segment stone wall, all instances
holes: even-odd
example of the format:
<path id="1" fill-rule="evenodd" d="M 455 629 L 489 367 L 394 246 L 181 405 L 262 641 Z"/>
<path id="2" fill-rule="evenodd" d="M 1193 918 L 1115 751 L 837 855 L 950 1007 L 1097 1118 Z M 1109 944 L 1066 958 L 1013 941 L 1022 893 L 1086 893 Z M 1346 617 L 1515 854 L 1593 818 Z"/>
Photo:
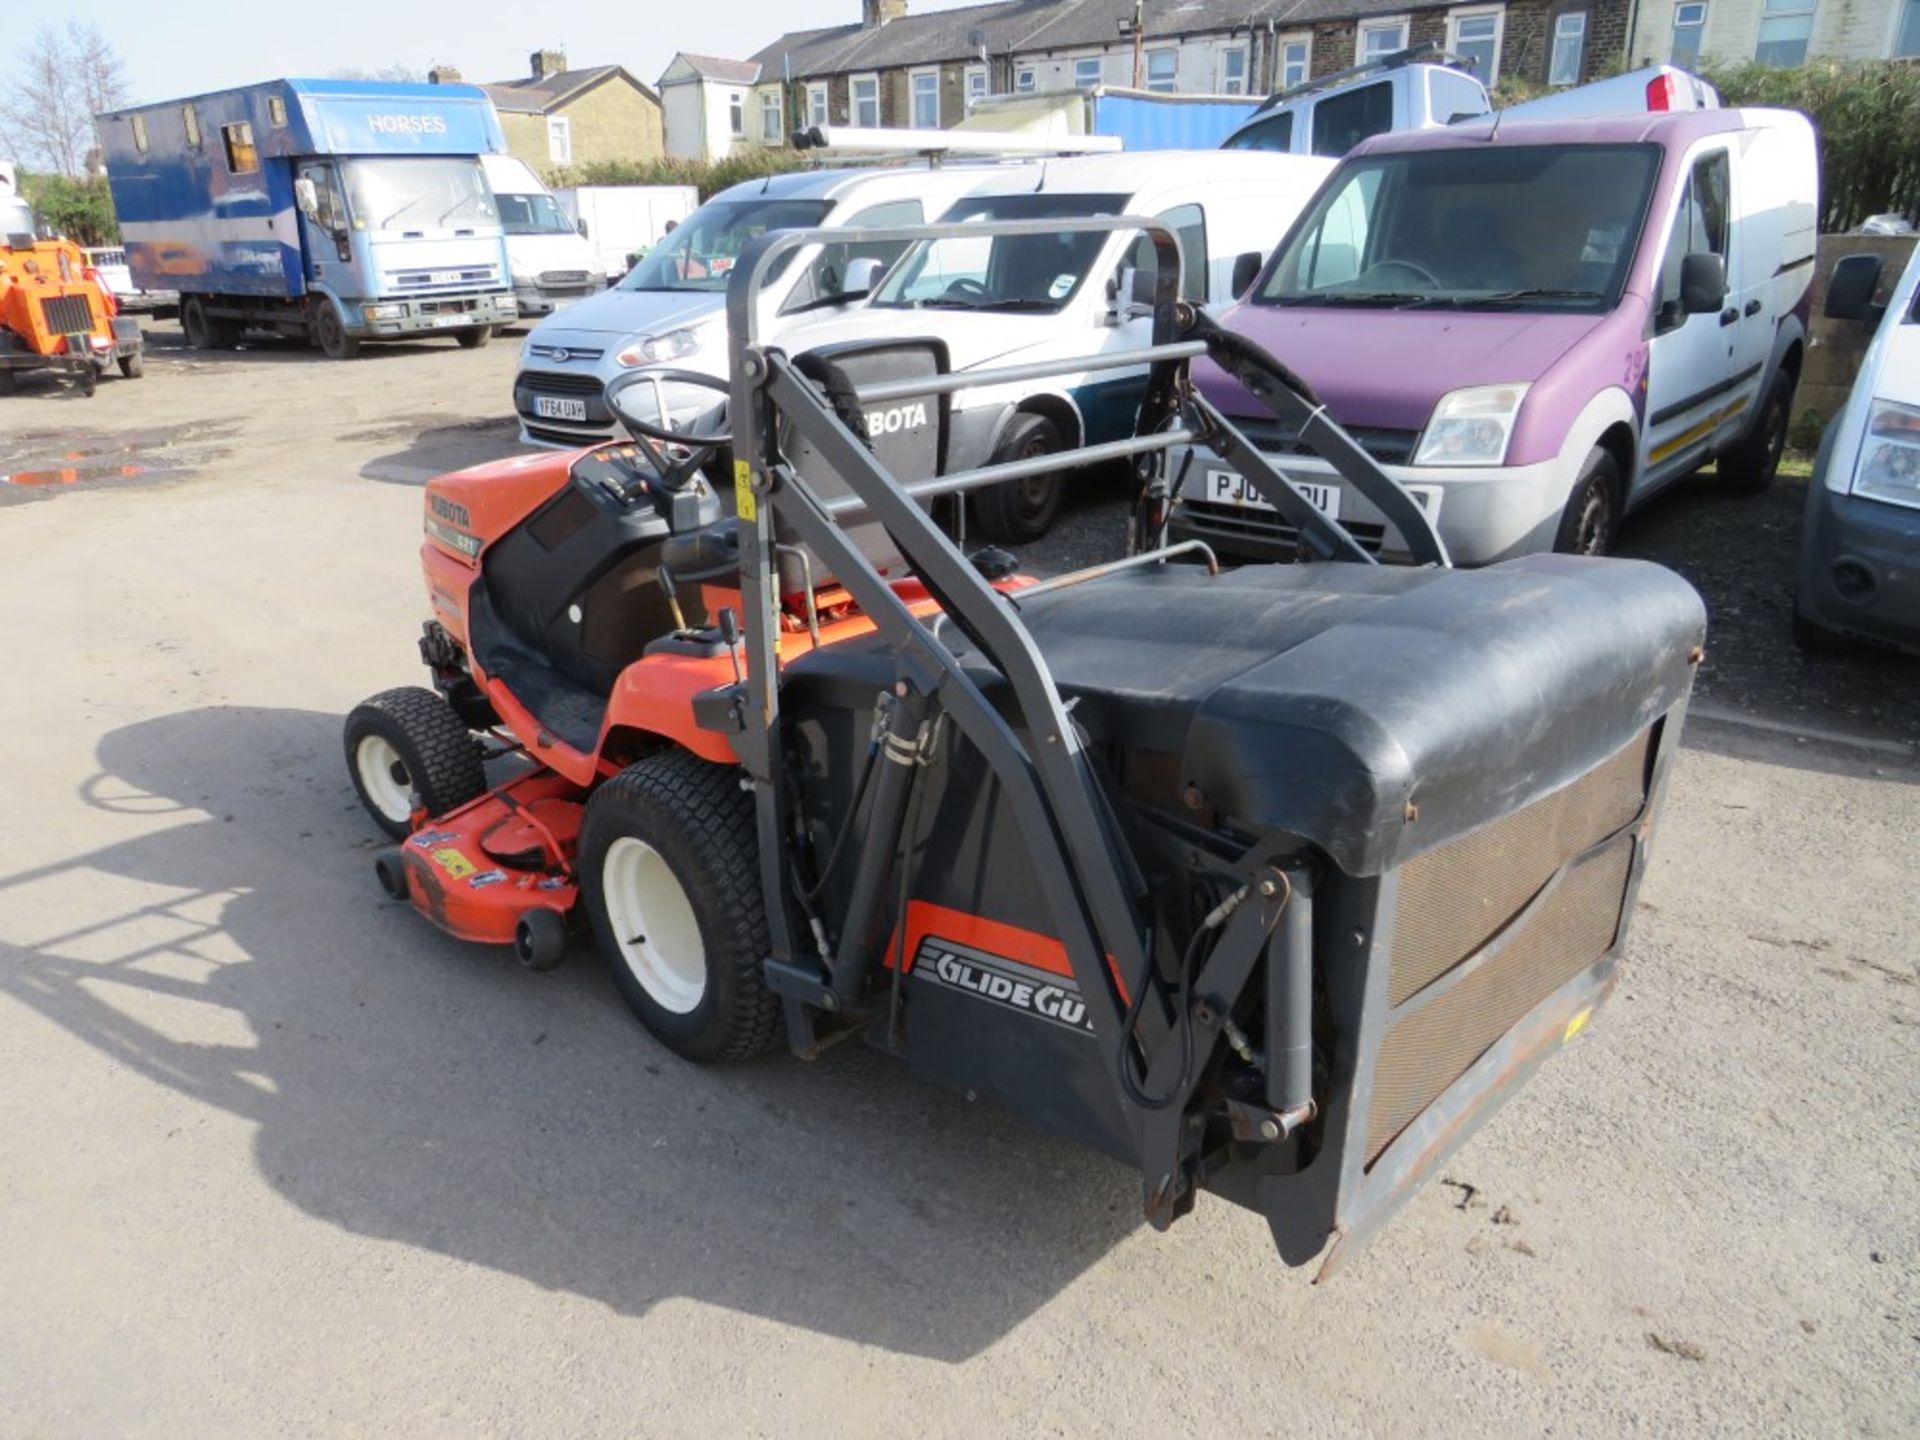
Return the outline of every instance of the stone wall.
<path id="1" fill-rule="evenodd" d="M 1826 285 L 1837 262 L 1846 255 L 1869 253 L 1881 255 L 1883 264 L 1877 300 L 1884 304 L 1906 265 L 1917 240 L 1913 237 L 1864 237 L 1841 234 L 1820 237 L 1813 288 L 1808 350 L 1795 403 L 1796 440 L 1807 442 L 1817 435 L 1819 428 L 1843 407 L 1874 333 L 1874 325 L 1857 321 L 1828 320 L 1823 313 Z"/>

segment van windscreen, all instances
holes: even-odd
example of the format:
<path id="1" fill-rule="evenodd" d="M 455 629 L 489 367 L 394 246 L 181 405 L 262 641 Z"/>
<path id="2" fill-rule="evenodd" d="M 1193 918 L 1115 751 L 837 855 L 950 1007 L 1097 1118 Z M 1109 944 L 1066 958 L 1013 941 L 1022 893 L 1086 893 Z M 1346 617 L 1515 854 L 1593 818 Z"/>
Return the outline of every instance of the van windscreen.
<path id="1" fill-rule="evenodd" d="M 1604 311 L 1616 303 L 1637 244 L 1658 162 L 1658 150 L 1650 145 L 1560 145 L 1434 149 L 1366 156 L 1342 166 L 1292 233 L 1255 301 L 1275 305 L 1358 305 L 1379 307 Z"/>

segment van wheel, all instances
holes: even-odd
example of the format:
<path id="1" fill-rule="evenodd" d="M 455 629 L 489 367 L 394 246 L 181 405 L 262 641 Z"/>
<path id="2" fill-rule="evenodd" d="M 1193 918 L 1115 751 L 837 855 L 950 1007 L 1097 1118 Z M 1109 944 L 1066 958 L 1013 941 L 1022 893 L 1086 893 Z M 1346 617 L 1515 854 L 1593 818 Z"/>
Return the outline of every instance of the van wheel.
<path id="1" fill-rule="evenodd" d="M 316 297 L 311 314 L 311 329 L 316 344 L 328 358 L 339 360 L 353 359 L 360 354 L 361 343 L 358 338 L 349 334 L 335 306 L 324 298 Z"/>
<path id="2" fill-rule="evenodd" d="M 1737 495 L 1754 495 L 1764 492 L 1773 481 L 1785 448 L 1796 384 L 1793 374 L 1783 370 L 1777 374 L 1765 398 L 1761 413 L 1751 431 L 1735 448 L 1719 458 L 1716 471 L 1727 489 Z"/>
<path id="3" fill-rule="evenodd" d="M 976 493 L 975 506 L 980 528 L 987 539 L 1004 543 L 1030 543 L 1045 535 L 1056 519 L 1064 493 L 1065 475 L 1058 471 L 997 484 Z M 1050 420 L 1040 415 L 1025 414 L 1014 417 L 988 463 L 1000 463 L 1057 453 L 1065 448 L 1059 428 Z"/>
<path id="4" fill-rule="evenodd" d="M 495 333 L 492 326 L 479 326 L 463 329 L 457 332 L 455 338 L 461 348 L 474 349 L 481 348 L 489 344 Z"/>
<path id="5" fill-rule="evenodd" d="M 1602 447 L 1595 447 L 1589 454 L 1561 519 L 1553 547 L 1557 553 L 1605 555 L 1613 542 L 1620 512 L 1620 484 L 1618 466 L 1612 454 Z"/>
<path id="6" fill-rule="evenodd" d="M 779 1001 L 766 987 L 762 967 L 770 945 L 759 879 L 753 800 L 740 786 L 740 771 L 676 751 L 649 757 L 630 766 L 596 790 L 585 809 L 577 868 L 598 945 L 624 998 L 647 1029 L 674 1051 L 696 1062 L 748 1059 L 772 1045 L 781 1013 Z"/>

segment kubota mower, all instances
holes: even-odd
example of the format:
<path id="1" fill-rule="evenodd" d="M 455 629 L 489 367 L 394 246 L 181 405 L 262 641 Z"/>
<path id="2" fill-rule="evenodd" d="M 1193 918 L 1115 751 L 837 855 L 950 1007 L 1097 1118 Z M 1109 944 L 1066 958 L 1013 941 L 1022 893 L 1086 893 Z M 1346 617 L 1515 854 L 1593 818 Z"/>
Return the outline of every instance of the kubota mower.
<path id="1" fill-rule="evenodd" d="M 91 396 L 99 376 L 117 362 L 124 377 L 137 379 L 144 370 L 143 339 L 137 320 L 119 317 L 117 304 L 79 246 L 65 240 L 36 238 L 25 202 L 15 201 L 0 207 L 0 394 L 12 393 L 22 370 L 47 369 L 69 376 Z"/>
<path id="2" fill-rule="evenodd" d="M 915 1070 L 1139 1167 L 1147 1218 L 1165 1227 L 1205 1189 L 1262 1212 L 1289 1263 L 1350 1252 L 1547 1056 L 1575 1037 L 1612 987 L 1704 633 L 1703 607 L 1684 581 L 1650 564 L 1547 555 L 1455 572 L 1423 511 L 1322 414 L 1284 367 L 1177 302 L 1178 242 L 1155 222 L 1118 218 L 1069 225 L 1149 233 L 1159 258 L 1154 345 L 1091 363 L 1153 366 L 1135 439 L 939 477 L 948 396 L 1046 369 L 949 374 L 939 343 L 914 337 L 792 357 L 756 343 L 753 299 L 768 270 L 807 242 L 911 242 L 953 227 L 769 234 L 746 250 L 729 283 L 732 380 L 636 371 L 608 396 L 634 438 L 570 456 L 523 458 L 439 478 L 427 488 L 423 556 L 434 615 L 420 648 L 435 686 L 377 695 L 347 720 L 346 757 L 362 799 L 400 844 L 377 862 L 382 883 L 451 935 L 511 945 L 535 969 L 556 963 L 581 912 L 626 999 L 656 1037 L 692 1060 L 744 1059 L 782 1037 L 802 1057 L 850 1035 L 897 1053 Z M 930 500 L 1058 466 L 1116 459 L 1134 463 L 1143 488 L 1129 558 L 1034 584 L 997 551 L 968 557 L 929 516 Z M 1187 443 L 1208 446 L 1249 478 L 1299 535 L 1300 563 L 1218 571 L 1202 546 L 1154 547 L 1173 489 L 1160 458 Z M 1187 382 L 1202 357 L 1229 370 L 1401 530 L 1420 567 L 1380 567 Z M 666 428 L 652 397 L 677 384 L 727 390 L 730 433 Z M 1041 237 L 1063 228 L 1050 220 L 970 227 L 970 233 Z M 482 745 L 516 773 L 489 787 Z"/>

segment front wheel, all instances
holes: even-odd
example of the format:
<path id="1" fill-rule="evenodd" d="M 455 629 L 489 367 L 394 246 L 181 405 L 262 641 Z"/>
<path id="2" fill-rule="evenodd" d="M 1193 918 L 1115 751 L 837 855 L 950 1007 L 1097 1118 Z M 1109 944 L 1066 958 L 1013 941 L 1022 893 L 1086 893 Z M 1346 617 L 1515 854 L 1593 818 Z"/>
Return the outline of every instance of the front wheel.
<path id="1" fill-rule="evenodd" d="M 119 357 L 117 362 L 120 373 L 126 379 L 140 379 L 144 374 L 144 357 L 142 353 L 137 352 Z"/>
<path id="2" fill-rule="evenodd" d="M 1064 495 L 1065 474 L 1055 471 L 995 484 L 976 493 L 975 506 L 981 530 L 988 539 L 1003 543 L 1029 543 L 1043 537 L 1055 521 Z M 1059 453 L 1066 447 L 1057 425 L 1041 415 L 1023 414 L 1015 417 L 996 447 L 990 463 L 996 464 Z"/>
<path id="3" fill-rule="evenodd" d="M 441 816 L 479 797 L 487 789 L 480 751 L 470 730 L 441 695 L 420 687 L 403 687 L 382 692 L 361 703 L 349 714 L 343 731 L 347 766 L 358 796 L 376 823 L 394 840 L 408 836 L 416 804 L 430 816 Z"/>
<path id="4" fill-rule="evenodd" d="M 494 328 L 489 326 L 478 326 L 460 330 L 454 335 L 461 348 L 476 349 L 488 345 L 496 332 Z"/>
<path id="5" fill-rule="evenodd" d="M 315 342 L 328 358 L 339 360 L 353 359 L 359 355 L 361 344 L 358 338 L 348 333 L 336 307 L 324 298 L 316 298 L 312 313 L 312 329 Z"/>
<path id="6" fill-rule="evenodd" d="M 1619 520 L 1621 488 L 1618 463 L 1605 448 L 1595 447 L 1586 460 L 1562 516 L 1553 547 L 1556 552 L 1596 556 L 1606 554 L 1611 546 Z"/>
<path id="7" fill-rule="evenodd" d="M 1750 432 L 1735 448 L 1719 458 L 1717 468 L 1720 479 L 1733 494 L 1754 495 L 1764 492 L 1774 479 L 1785 448 L 1795 387 L 1795 376 L 1783 370 L 1776 374 Z"/>
<path id="8" fill-rule="evenodd" d="M 740 771 L 675 750 L 632 764 L 596 791 L 587 806 L 581 832 L 578 873 L 599 947 L 623 996 L 647 1029 L 673 1050 L 696 1062 L 745 1059 L 766 1050 L 774 1040 L 781 1007 L 765 984 L 762 968 L 770 943 L 760 887 L 752 796 L 740 789 Z"/>

